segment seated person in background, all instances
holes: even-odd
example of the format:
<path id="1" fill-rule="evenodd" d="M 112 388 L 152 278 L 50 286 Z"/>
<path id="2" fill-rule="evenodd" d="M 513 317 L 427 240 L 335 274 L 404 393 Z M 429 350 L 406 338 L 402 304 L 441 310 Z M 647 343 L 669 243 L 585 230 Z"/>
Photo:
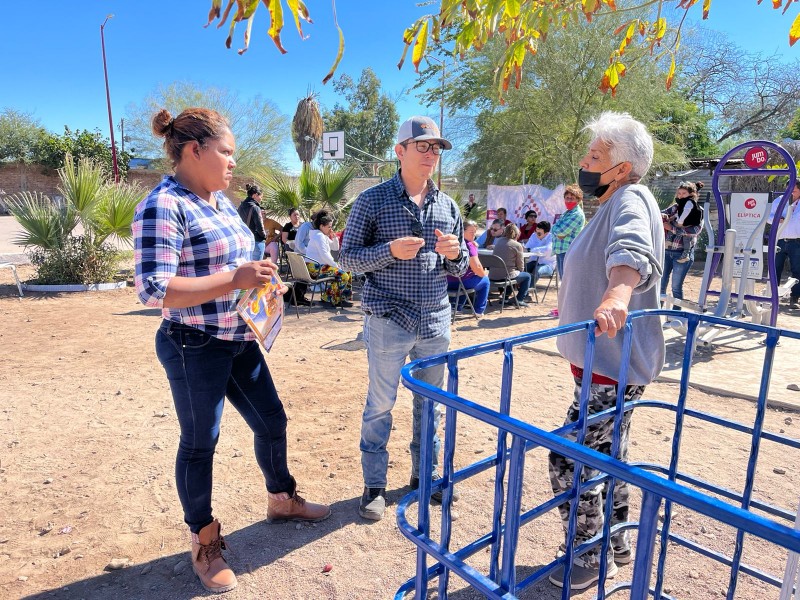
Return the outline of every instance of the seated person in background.
<path id="1" fill-rule="evenodd" d="M 466 220 L 464 224 L 464 238 L 469 254 L 469 265 L 467 270 L 460 279 L 465 289 L 475 289 L 473 306 L 477 315 L 484 315 L 487 304 L 490 287 L 490 282 L 485 270 L 478 257 L 478 249 L 474 241 L 477 230 L 477 223 L 472 220 Z M 448 290 L 456 292 L 459 288 L 459 278 L 448 275 Z M 458 305 L 455 309 L 460 311 L 466 303 L 466 297 L 462 295 L 458 299 Z"/>
<path id="2" fill-rule="evenodd" d="M 499 219 L 495 219 L 491 224 L 489 228 L 485 234 L 485 238 L 481 247 L 487 249 L 492 249 L 494 246 L 496 238 L 501 237 L 504 227 L 503 221 Z"/>
<path id="3" fill-rule="evenodd" d="M 294 242 L 297 231 L 300 225 L 300 214 L 297 208 L 289 208 L 288 215 L 291 220 L 283 226 L 282 233 L 282 243 L 291 250 L 294 250 Z"/>
<path id="4" fill-rule="evenodd" d="M 350 273 L 341 269 L 331 254 L 331 250 L 339 250 L 339 244 L 337 236 L 332 232 L 333 217 L 329 211 L 321 210 L 315 214 L 312 222 L 313 226 L 306 251 L 307 264 L 310 275 L 315 278 L 334 276 L 333 280 L 326 283 L 325 288 L 321 295 L 323 303 L 344 307 L 353 307 L 352 303 L 346 299 L 352 297 L 352 277 Z"/>
<path id="5" fill-rule="evenodd" d="M 304 221 L 298 228 L 294 240 L 294 251 L 301 254 L 305 254 L 313 227 L 312 222 L 315 215 L 311 216 L 312 221 Z"/>
<path id="6" fill-rule="evenodd" d="M 506 226 L 512 223 L 511 221 L 507 219 L 507 209 L 501 207 L 496 210 L 497 215 L 497 219 L 501 221 L 504 226 Z"/>
<path id="7" fill-rule="evenodd" d="M 505 227 L 501 237 L 496 240 L 493 255 L 502 258 L 506 265 L 508 273 L 490 270 L 489 280 L 503 280 L 507 277 L 516 280 L 518 287 L 517 301 L 520 306 L 527 306 L 527 296 L 532 277 L 530 273 L 524 271 L 524 248 L 517 240 L 520 231 L 515 224 L 511 223 Z M 506 299 L 510 299 L 510 294 L 506 293 Z"/>
<path id="8" fill-rule="evenodd" d="M 556 265 L 556 259 L 552 252 L 552 234 L 550 233 L 551 227 L 550 223 L 546 221 L 542 221 L 537 224 L 534 235 L 529 239 L 525 246 L 526 249 L 533 253 L 526 266 L 526 271 L 530 273 L 533 278 L 532 285 L 536 285 L 539 277 L 552 275 Z"/>
<path id="9" fill-rule="evenodd" d="M 520 228 L 520 236 L 518 241 L 523 244 L 524 244 L 533 236 L 536 229 L 538 214 L 533 210 L 528 210 L 525 214 L 526 223 Z"/>
<path id="10" fill-rule="evenodd" d="M 267 232 L 267 236 L 265 242 L 265 253 L 276 265 L 279 264 L 279 249 L 278 242 L 281 237 L 281 229 L 272 229 Z"/>

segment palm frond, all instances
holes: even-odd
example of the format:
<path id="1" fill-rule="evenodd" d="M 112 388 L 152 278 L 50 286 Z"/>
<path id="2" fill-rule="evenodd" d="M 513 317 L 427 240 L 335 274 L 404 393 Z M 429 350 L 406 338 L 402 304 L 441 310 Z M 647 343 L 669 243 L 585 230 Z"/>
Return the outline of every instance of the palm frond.
<path id="1" fill-rule="evenodd" d="M 318 197 L 320 202 L 327 205 L 335 210 L 345 199 L 346 191 L 349 184 L 355 175 L 354 167 L 332 167 L 329 165 L 325 165 L 322 171 L 318 172 L 317 178 L 318 186 Z"/>
<path id="2" fill-rule="evenodd" d="M 278 171 L 261 169 L 255 173 L 254 179 L 264 192 L 261 203 L 262 209 L 266 216 L 274 219 L 285 220 L 291 208 L 299 208 L 302 202 L 297 184 L 294 178 Z"/>
<path id="3" fill-rule="evenodd" d="M 303 207 L 307 213 L 302 216 L 308 220 L 317 209 L 319 190 L 317 171 L 305 163 L 297 181 L 300 195 L 303 200 Z"/>
<path id="4" fill-rule="evenodd" d="M 13 242 L 27 248 L 37 246 L 48 250 L 58 248 L 62 245 L 65 238 L 75 227 L 77 223 L 77 215 L 68 204 L 63 207 L 59 207 L 47 196 L 41 193 L 22 192 L 3 198 L 10 213 L 22 227 L 24 232 L 20 233 L 14 238 Z"/>
<path id="5" fill-rule="evenodd" d="M 105 174 L 101 166 L 87 158 L 80 158 L 76 166 L 73 156 L 69 154 L 65 158 L 64 166 L 58 171 L 61 182 L 58 188 L 59 192 L 63 195 L 65 202 L 77 212 L 87 234 L 92 234 L 97 209 L 101 199 L 103 189 L 106 184 Z"/>
<path id="6" fill-rule="evenodd" d="M 101 201 L 95 219 L 97 242 L 102 243 L 113 236 L 131 246 L 132 239 L 131 224 L 133 220 L 136 206 L 146 196 L 146 192 L 138 183 L 132 184 L 123 183 L 116 185 L 107 185 L 101 195 Z"/>

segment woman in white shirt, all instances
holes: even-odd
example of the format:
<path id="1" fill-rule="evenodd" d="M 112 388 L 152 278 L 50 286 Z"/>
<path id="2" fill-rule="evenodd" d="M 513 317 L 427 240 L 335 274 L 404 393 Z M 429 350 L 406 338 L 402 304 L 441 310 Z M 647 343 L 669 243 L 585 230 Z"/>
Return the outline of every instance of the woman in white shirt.
<path id="1" fill-rule="evenodd" d="M 343 307 L 352 307 L 352 303 L 348 300 L 352 295 L 352 276 L 349 272 L 342 270 L 334 259 L 331 250 L 339 250 L 339 244 L 337 236 L 333 232 L 333 218 L 330 212 L 322 210 L 313 215 L 313 230 L 311 231 L 305 254 L 309 271 L 312 277 L 334 277 L 334 279 L 326 283 L 325 289 L 321 295 L 323 304 L 333 305 Z"/>
<path id="2" fill-rule="evenodd" d="M 552 253 L 552 234 L 550 233 L 551 227 L 550 223 L 546 221 L 542 221 L 536 224 L 535 233 L 529 239 L 526 244 L 526 249 L 534 254 L 526 265 L 526 271 L 532 274 L 533 280 L 532 285 L 535 285 L 539 277 L 544 276 L 550 276 L 553 274 L 556 262 L 556 258 Z"/>

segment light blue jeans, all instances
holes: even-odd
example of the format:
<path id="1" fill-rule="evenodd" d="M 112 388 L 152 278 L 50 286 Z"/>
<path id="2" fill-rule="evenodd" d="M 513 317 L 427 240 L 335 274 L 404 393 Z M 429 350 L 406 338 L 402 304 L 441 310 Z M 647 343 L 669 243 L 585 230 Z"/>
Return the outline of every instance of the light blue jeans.
<path id="1" fill-rule="evenodd" d="M 666 250 L 665 254 L 660 294 L 666 294 L 667 287 L 671 274 L 671 296 L 678 300 L 684 300 L 683 289 L 683 284 L 694 261 L 694 255 L 690 253 L 690 261 L 683 263 L 677 262 L 683 252 L 682 250 Z M 675 304 L 672 309 L 681 309 Z"/>
<path id="2" fill-rule="evenodd" d="M 372 488 L 386 488 L 389 456 L 387 447 L 392 427 L 392 410 L 396 401 L 401 369 L 409 358 L 413 360 L 445 352 L 449 349 L 450 335 L 449 329 L 442 336 L 429 339 L 420 339 L 416 332 L 409 332 L 389 319 L 372 315 L 364 315 L 364 339 L 367 349 L 369 382 L 365 408 L 363 413 L 360 446 L 362 457 L 362 469 L 365 485 Z M 421 426 L 423 398 L 414 393 L 413 398 L 413 415 L 412 438 L 410 445 L 412 464 L 412 476 L 419 477 Z M 444 365 L 418 372 L 418 378 L 437 387 L 442 387 L 444 379 Z M 433 473 L 437 474 L 440 440 L 435 432 L 433 455 Z M 434 410 L 434 426 L 437 431 L 441 415 L 441 407 L 435 403 Z"/>
<path id="3" fill-rule="evenodd" d="M 265 241 L 256 242 L 252 257 L 252 260 L 257 261 L 263 260 L 266 246 Z"/>

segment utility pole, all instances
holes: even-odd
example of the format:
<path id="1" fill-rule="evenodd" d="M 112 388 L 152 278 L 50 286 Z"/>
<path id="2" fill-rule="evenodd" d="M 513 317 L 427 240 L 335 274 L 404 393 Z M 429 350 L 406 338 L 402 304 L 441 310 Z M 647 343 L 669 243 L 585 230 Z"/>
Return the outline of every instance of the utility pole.
<path id="1" fill-rule="evenodd" d="M 432 56 L 427 56 L 425 60 L 432 60 L 441 64 L 440 105 L 440 120 L 439 125 L 440 135 L 444 137 L 443 121 L 444 117 L 444 97 L 445 89 L 446 67 L 446 61 Z M 437 185 L 441 190 L 442 170 L 442 157 L 440 154 L 438 169 Z"/>
<path id="2" fill-rule="evenodd" d="M 115 144 L 113 121 L 112 114 L 108 79 L 104 39 L 104 28 L 108 20 L 113 18 L 113 14 L 109 14 L 100 27 L 103 64 L 105 80 L 106 94 L 109 122 L 112 157 L 113 174 L 115 183 L 119 183 L 120 180 L 119 175 L 116 149 Z"/>

